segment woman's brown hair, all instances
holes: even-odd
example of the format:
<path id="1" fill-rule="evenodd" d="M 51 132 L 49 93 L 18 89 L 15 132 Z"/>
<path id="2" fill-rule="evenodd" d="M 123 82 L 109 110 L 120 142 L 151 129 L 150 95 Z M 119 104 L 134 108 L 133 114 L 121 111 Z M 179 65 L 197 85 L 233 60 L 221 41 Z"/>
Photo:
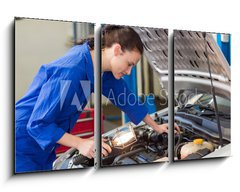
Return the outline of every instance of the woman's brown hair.
<path id="1" fill-rule="evenodd" d="M 131 51 L 135 49 L 141 54 L 143 53 L 143 45 L 141 40 L 139 36 L 133 28 L 126 26 L 110 25 L 106 25 L 103 27 L 102 34 L 102 47 L 105 48 L 105 47 L 108 48 L 112 46 L 113 44 L 117 43 L 121 45 L 122 51 L 129 50 L 127 51 Z"/>
<path id="2" fill-rule="evenodd" d="M 122 51 L 128 50 L 129 51 L 137 50 L 141 55 L 143 52 L 143 45 L 141 40 L 139 36 L 134 30 L 133 28 L 127 26 L 109 25 L 105 25 L 102 29 L 102 48 L 110 48 L 113 44 L 117 43 L 121 45 Z M 90 49 L 94 50 L 94 37 L 91 37 L 84 39 L 77 43 L 77 45 L 80 45 L 86 42 L 88 42 Z"/>

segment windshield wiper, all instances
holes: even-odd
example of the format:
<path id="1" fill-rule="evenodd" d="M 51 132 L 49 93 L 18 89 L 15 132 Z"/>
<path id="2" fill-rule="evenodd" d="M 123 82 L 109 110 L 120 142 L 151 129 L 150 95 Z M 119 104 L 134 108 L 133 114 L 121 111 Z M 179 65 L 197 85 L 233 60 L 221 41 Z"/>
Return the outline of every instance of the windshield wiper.
<path id="1" fill-rule="evenodd" d="M 200 112 L 199 116 L 204 116 L 209 117 L 216 116 L 216 113 L 212 111 L 205 111 L 201 113 Z M 218 112 L 218 116 L 226 119 L 230 119 L 231 118 L 230 114 L 225 113 L 221 112 Z"/>
<path id="2" fill-rule="evenodd" d="M 183 107 L 180 110 L 179 108 L 179 112 L 186 112 L 192 114 L 194 114 L 200 116 L 204 116 L 209 117 L 216 116 L 216 113 L 214 108 L 208 105 L 194 104 L 187 104 L 187 105 Z M 218 115 L 223 118 L 228 119 L 230 119 L 230 114 L 222 112 L 218 112 Z"/>
<path id="3" fill-rule="evenodd" d="M 213 107 L 212 109 L 212 107 L 208 105 L 196 104 L 188 104 L 186 105 L 179 110 L 183 109 L 187 109 L 194 108 L 194 109 L 199 108 L 199 110 L 206 110 L 215 111 Z"/>

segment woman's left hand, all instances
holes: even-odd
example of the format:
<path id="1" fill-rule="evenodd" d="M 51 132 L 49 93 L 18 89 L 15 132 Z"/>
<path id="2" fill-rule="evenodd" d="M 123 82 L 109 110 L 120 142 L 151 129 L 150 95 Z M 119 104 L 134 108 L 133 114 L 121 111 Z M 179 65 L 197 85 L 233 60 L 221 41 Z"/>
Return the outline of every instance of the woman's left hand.
<path id="1" fill-rule="evenodd" d="M 168 133 L 168 125 L 166 122 L 165 124 L 157 125 L 157 126 L 154 130 L 158 132 L 159 133 L 164 133 L 164 132 Z M 175 123 L 174 124 L 175 133 L 178 132 L 179 134 L 180 130 L 179 126 Z"/>
<path id="2" fill-rule="evenodd" d="M 168 125 L 167 123 L 159 125 L 153 120 L 149 114 L 148 114 L 144 117 L 143 121 L 148 125 L 153 128 L 156 132 L 160 133 L 160 134 L 165 132 L 168 133 Z M 178 125 L 175 123 L 174 122 L 175 134 L 176 132 L 180 133 L 180 129 Z"/>

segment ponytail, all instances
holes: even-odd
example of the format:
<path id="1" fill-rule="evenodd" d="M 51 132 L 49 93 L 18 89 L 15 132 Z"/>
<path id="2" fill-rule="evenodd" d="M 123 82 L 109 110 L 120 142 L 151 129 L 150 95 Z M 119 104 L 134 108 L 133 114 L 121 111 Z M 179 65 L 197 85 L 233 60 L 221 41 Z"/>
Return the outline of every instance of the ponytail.
<path id="1" fill-rule="evenodd" d="M 117 43 L 121 45 L 122 51 L 128 50 L 129 51 L 137 50 L 141 55 L 143 52 L 143 45 L 141 40 L 138 34 L 134 30 L 133 28 L 125 26 L 111 25 L 105 25 L 102 30 L 102 48 L 109 48 L 115 43 Z M 81 45 L 87 42 L 91 50 L 94 50 L 94 36 L 83 39 L 76 43 L 76 45 Z"/>
<path id="2" fill-rule="evenodd" d="M 90 50 L 94 50 L 94 37 L 93 36 L 91 37 L 90 35 L 90 37 L 83 39 L 79 40 L 81 41 L 76 42 L 75 46 L 76 45 L 81 45 L 87 42 L 88 42 L 88 44 L 90 48 Z"/>

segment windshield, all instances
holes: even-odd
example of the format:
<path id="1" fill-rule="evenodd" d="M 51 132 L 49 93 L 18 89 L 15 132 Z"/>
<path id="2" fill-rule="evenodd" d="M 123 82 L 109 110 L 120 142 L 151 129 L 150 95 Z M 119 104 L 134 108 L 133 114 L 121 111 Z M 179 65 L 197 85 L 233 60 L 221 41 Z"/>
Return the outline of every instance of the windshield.
<path id="1" fill-rule="evenodd" d="M 190 98 L 185 106 L 190 105 L 196 105 L 207 107 L 214 110 L 215 112 L 215 108 L 213 100 L 213 96 L 209 94 L 205 94 L 204 93 L 195 95 L 191 98 Z M 218 107 L 218 111 L 226 114 L 230 114 L 230 100 L 217 96 L 216 97 L 217 105 Z M 199 108 L 195 108 L 196 110 Z"/>

